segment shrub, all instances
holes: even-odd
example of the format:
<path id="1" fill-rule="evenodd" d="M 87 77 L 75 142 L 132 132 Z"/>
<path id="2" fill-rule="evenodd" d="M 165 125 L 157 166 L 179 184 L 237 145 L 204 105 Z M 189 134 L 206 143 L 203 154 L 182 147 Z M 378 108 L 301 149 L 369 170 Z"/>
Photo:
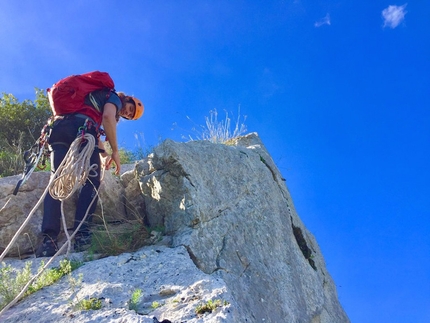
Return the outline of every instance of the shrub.
<path id="1" fill-rule="evenodd" d="M 31 268 L 31 262 L 26 262 L 24 268 L 20 270 L 15 269 L 10 266 L 3 263 L 0 269 L 0 310 L 4 308 L 8 304 L 15 299 L 15 298 L 23 289 L 26 284 L 32 279 Z M 60 261 L 60 266 L 46 270 L 31 284 L 23 296 L 27 296 L 37 291 L 46 286 L 52 285 L 55 282 L 62 277 L 68 274 L 82 265 L 82 262 L 72 261 L 64 259 L 65 260 Z M 44 263 L 41 262 L 39 272 L 43 269 Z"/>
<path id="2" fill-rule="evenodd" d="M 0 177 L 14 175 L 23 171 L 23 162 L 22 155 L 23 151 L 31 147 L 40 135 L 41 131 L 47 120 L 52 114 L 46 94 L 43 90 L 36 89 L 36 99 L 33 103 L 31 100 L 25 100 L 21 102 L 11 94 L 4 93 L 0 100 L 0 123 L 2 126 L 0 129 L 0 149 L 3 153 L 0 157 Z"/>

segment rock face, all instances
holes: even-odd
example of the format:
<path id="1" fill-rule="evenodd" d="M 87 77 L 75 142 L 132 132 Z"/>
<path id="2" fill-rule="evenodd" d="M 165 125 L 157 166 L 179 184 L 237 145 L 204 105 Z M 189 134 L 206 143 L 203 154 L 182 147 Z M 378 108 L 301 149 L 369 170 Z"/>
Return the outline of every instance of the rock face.
<path id="1" fill-rule="evenodd" d="M 0 322 L 19 323 L 47 323 L 84 322 L 153 323 L 154 316 L 161 322 L 168 318 L 172 323 L 183 322 L 241 322 L 236 311 L 237 306 L 223 279 L 206 274 L 196 268 L 184 247 L 170 248 L 163 246 L 150 246 L 133 253 L 124 253 L 117 257 L 110 257 L 85 263 L 85 265 L 72 272 L 71 277 L 64 277 L 54 285 L 43 289 L 31 295 L 4 313 L 0 318 Z M 224 302 L 214 311 L 201 317 L 196 315 L 195 310 L 199 305 L 221 298 Z M 101 310 L 83 310 L 79 308 L 80 301 L 93 298 L 99 300 L 102 306 Z M 23 266 L 15 260 L 9 260 L 8 263 L 15 267 Z M 139 296 L 133 301 L 132 294 L 140 290 Z M 40 261 L 38 258 L 33 265 L 34 270 Z M 83 255 L 76 253 L 75 258 Z"/>
<path id="2" fill-rule="evenodd" d="M 0 253 L 4 250 L 28 215 L 36 204 L 43 193 L 49 180 L 49 174 L 44 172 L 35 172 L 21 188 L 21 192 L 16 196 L 12 194 L 18 181 L 21 176 L 13 176 L 0 179 L 0 203 L 1 207 L 0 216 Z M 17 242 L 13 246 L 9 253 L 10 257 L 33 251 L 37 246 L 41 223 L 42 215 L 41 208 L 37 209 L 22 233 L 18 238 Z"/>
<path id="3" fill-rule="evenodd" d="M 257 134 L 251 134 L 236 140 L 230 145 L 213 144 L 205 141 L 179 143 L 168 140 L 156 147 L 153 154 L 136 165 L 135 169 L 123 175 L 120 182 L 125 186 L 122 201 L 136 212 L 145 216 L 149 225 L 163 227 L 171 241 L 169 245 L 172 252 L 185 251 L 198 271 L 222 284 L 222 294 L 231 304 L 221 310 L 224 314 L 215 318 L 206 316 L 195 321 L 172 312 L 162 316 L 175 322 L 294 322 L 325 323 L 350 322 L 338 301 L 334 283 L 326 269 L 323 257 L 313 236 L 305 227 L 296 212 L 285 182 Z M 174 270 L 179 263 L 162 264 Z M 137 279 L 152 279 L 150 273 Z M 106 279 L 112 283 L 117 277 L 113 275 Z"/>
<path id="4" fill-rule="evenodd" d="M 17 195 L 12 195 L 16 185 L 21 176 L 19 175 L 0 179 L 0 254 L 4 250 L 15 234 L 42 196 L 49 182 L 50 172 L 34 172 L 21 188 Z M 93 219 L 93 223 L 116 222 L 126 219 L 132 219 L 143 210 L 144 204 L 144 200 L 142 195 L 139 191 L 136 180 L 127 179 L 134 174 L 124 175 L 127 186 L 124 186 L 121 179 L 115 176 L 110 172 L 105 172 L 103 181 L 99 189 L 100 199 Z M 9 251 L 8 256 L 20 256 L 33 253 L 41 239 L 40 229 L 43 216 L 43 202 L 40 207 L 36 209 L 29 223 L 19 237 L 17 241 Z M 73 227 L 77 198 L 76 194 L 71 199 L 64 202 L 64 213 L 69 231 L 71 232 Z M 60 242 L 65 240 L 64 233 L 59 236 Z M 129 169 L 131 165 L 125 165 L 124 169 Z"/>
<path id="5" fill-rule="evenodd" d="M 139 173 L 141 188 L 144 193 L 148 219 L 152 225 L 164 225 L 167 233 L 173 236 L 173 246 L 185 246 L 197 267 L 206 273 L 221 277 L 226 283 L 238 304 L 238 309 L 243 322 L 349 322 L 338 301 L 334 284 L 327 270 L 319 248 L 314 238 L 304 226 L 293 206 L 292 200 L 282 177 L 258 136 L 252 134 L 235 141 L 234 146 L 218 145 L 204 141 L 185 143 L 178 143 L 168 140 L 155 149 L 153 157 L 148 160 L 149 170 Z"/>

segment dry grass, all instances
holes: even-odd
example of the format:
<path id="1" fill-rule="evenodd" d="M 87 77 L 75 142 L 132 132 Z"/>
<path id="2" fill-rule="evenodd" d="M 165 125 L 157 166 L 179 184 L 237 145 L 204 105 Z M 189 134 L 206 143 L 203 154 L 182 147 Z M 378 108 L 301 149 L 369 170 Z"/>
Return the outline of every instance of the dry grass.
<path id="1" fill-rule="evenodd" d="M 233 121 L 233 120 L 229 115 L 227 111 L 225 111 L 225 117 L 222 121 L 218 119 L 218 111 L 215 109 L 210 111 L 209 117 L 205 117 L 205 125 L 196 125 L 187 115 L 187 119 L 191 121 L 193 124 L 191 131 L 194 135 L 190 135 L 186 138 L 193 141 L 196 140 L 205 140 L 209 141 L 213 143 L 225 144 L 229 144 L 233 139 L 245 134 L 247 130 L 245 123 L 247 117 L 245 115 L 241 121 L 240 108 L 239 106 L 237 120 Z M 232 121 L 234 125 L 234 129 L 232 129 Z"/>

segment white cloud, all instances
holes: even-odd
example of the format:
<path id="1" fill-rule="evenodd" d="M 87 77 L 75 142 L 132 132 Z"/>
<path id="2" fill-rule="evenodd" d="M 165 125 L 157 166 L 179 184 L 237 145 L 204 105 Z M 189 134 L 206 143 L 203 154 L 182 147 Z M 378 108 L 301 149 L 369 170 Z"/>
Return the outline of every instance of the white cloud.
<path id="1" fill-rule="evenodd" d="M 405 16 L 407 12 L 405 10 L 407 4 L 405 4 L 401 6 L 391 5 L 387 8 L 382 11 L 382 15 L 384 20 L 384 27 L 396 28 L 404 19 Z"/>
<path id="2" fill-rule="evenodd" d="M 331 25 L 330 16 L 327 12 L 327 15 L 323 18 L 322 18 L 316 22 L 314 24 L 315 27 L 320 27 L 324 25 Z"/>

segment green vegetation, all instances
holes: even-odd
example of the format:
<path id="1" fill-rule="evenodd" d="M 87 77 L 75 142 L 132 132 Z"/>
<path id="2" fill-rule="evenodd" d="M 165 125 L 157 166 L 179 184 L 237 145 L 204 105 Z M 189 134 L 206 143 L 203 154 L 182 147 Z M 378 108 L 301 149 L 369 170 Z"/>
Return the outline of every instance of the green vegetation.
<path id="1" fill-rule="evenodd" d="M 47 122 L 48 118 L 52 116 L 52 112 L 50 107 L 48 98 L 44 90 L 39 89 L 35 89 L 36 99 L 33 101 L 27 99 L 21 102 L 12 94 L 3 93 L 0 102 L 0 177 L 4 177 L 19 174 L 24 170 L 23 153 L 33 145 L 39 137 L 44 126 Z M 124 148 L 120 148 L 120 155 L 121 163 L 125 164 L 145 158 L 153 148 L 146 148 L 139 142 L 136 151 L 131 151 Z M 134 135 L 138 140 L 138 134 Z M 49 161 L 48 166 L 47 170 L 49 170 Z"/>
<path id="2" fill-rule="evenodd" d="M 217 300 L 208 300 L 207 302 L 203 304 L 199 304 L 196 308 L 195 313 L 201 315 L 207 313 L 212 313 L 216 308 L 229 305 L 230 304 L 226 301 L 225 300 L 223 301 L 219 299 L 215 299 Z"/>
<path id="3" fill-rule="evenodd" d="M 64 259 L 60 261 L 60 267 L 52 268 L 44 271 L 40 277 L 31 285 L 28 291 L 29 295 L 30 294 L 37 291 L 46 286 L 51 285 L 64 276 L 70 273 L 74 270 L 80 267 L 84 263 L 76 261 L 72 261 Z M 45 265 L 42 261 L 40 268 L 41 268 Z"/>
<path id="4" fill-rule="evenodd" d="M 100 299 L 94 298 L 87 298 L 89 299 L 84 299 L 80 300 L 76 306 L 77 309 L 82 310 L 87 310 L 85 311 L 92 310 L 98 310 L 102 308 L 102 303 Z"/>
<path id="5" fill-rule="evenodd" d="M 137 311 L 137 306 L 141 298 L 142 294 L 142 290 L 141 289 L 137 289 L 135 290 L 134 290 L 131 296 L 131 298 L 129 302 L 129 309 L 132 310 Z"/>
<path id="6" fill-rule="evenodd" d="M 159 302 L 155 301 L 153 301 L 151 305 L 151 308 L 155 310 L 156 309 L 160 307 L 161 305 Z"/>
<path id="7" fill-rule="evenodd" d="M 24 165 L 22 156 L 24 151 L 30 148 L 40 136 L 41 131 L 47 120 L 52 115 L 47 96 L 43 90 L 36 89 L 36 98 L 34 102 L 30 100 L 25 100 L 21 103 L 14 95 L 4 93 L 0 100 L 0 177 L 8 176 L 18 174 L 22 172 Z"/>
<path id="8" fill-rule="evenodd" d="M 133 152 L 127 150 L 123 148 L 119 148 L 119 152 L 120 160 L 121 164 L 128 164 L 134 161 L 134 156 Z"/>
<path id="9" fill-rule="evenodd" d="M 100 225 L 92 229 L 93 236 L 89 253 L 96 253 L 104 255 L 102 256 L 118 255 L 124 252 L 128 252 L 136 250 L 145 245 L 149 236 L 148 230 L 141 219 L 137 219 L 135 220 L 130 220 L 126 223 L 122 223 L 122 226 L 110 225 Z"/>
<path id="10" fill-rule="evenodd" d="M 28 149 L 35 143 L 48 119 L 52 114 L 48 99 L 44 90 L 36 89 L 36 99 L 33 101 L 27 99 L 21 102 L 14 95 L 4 93 L 0 100 L 0 177 L 15 175 L 21 173 L 24 167 L 23 156 L 24 151 Z M 234 144 L 234 139 L 244 134 L 247 130 L 245 125 L 246 115 L 241 122 L 240 110 L 233 130 L 231 130 L 232 120 L 226 111 L 224 120 L 218 120 L 218 111 L 215 109 L 210 111 L 210 116 L 205 118 L 205 126 L 198 126 L 191 129 L 197 133 L 196 140 L 207 140 L 215 143 L 230 144 Z M 133 151 L 124 148 L 120 148 L 120 157 L 121 163 L 126 164 L 145 158 L 153 149 L 153 147 L 145 147 L 142 134 L 134 134 L 137 141 L 137 148 Z M 190 135 L 188 139 L 195 140 Z M 107 144 L 107 150 L 110 150 Z M 49 170 L 49 161 L 47 170 Z"/>
<path id="11" fill-rule="evenodd" d="M 2 268 L 0 268 L 0 309 L 2 309 L 16 297 L 21 291 L 27 283 L 31 278 L 31 272 L 30 268 L 31 266 L 31 262 L 27 262 L 22 270 L 18 272 L 14 272 L 14 269 L 9 265 L 2 264 Z"/>
<path id="12" fill-rule="evenodd" d="M 9 303 L 21 292 L 26 284 L 32 279 L 31 268 L 31 262 L 26 262 L 24 268 L 21 270 L 17 270 L 4 263 L 0 269 L 0 310 L 4 308 Z M 27 296 L 43 288 L 43 287 L 51 285 L 64 276 L 70 273 L 82 265 L 81 262 L 74 261 L 63 259 L 65 260 L 60 261 L 60 266 L 46 270 L 31 284 L 24 295 Z M 44 264 L 43 261 L 40 265 L 39 272 L 43 269 Z"/>

